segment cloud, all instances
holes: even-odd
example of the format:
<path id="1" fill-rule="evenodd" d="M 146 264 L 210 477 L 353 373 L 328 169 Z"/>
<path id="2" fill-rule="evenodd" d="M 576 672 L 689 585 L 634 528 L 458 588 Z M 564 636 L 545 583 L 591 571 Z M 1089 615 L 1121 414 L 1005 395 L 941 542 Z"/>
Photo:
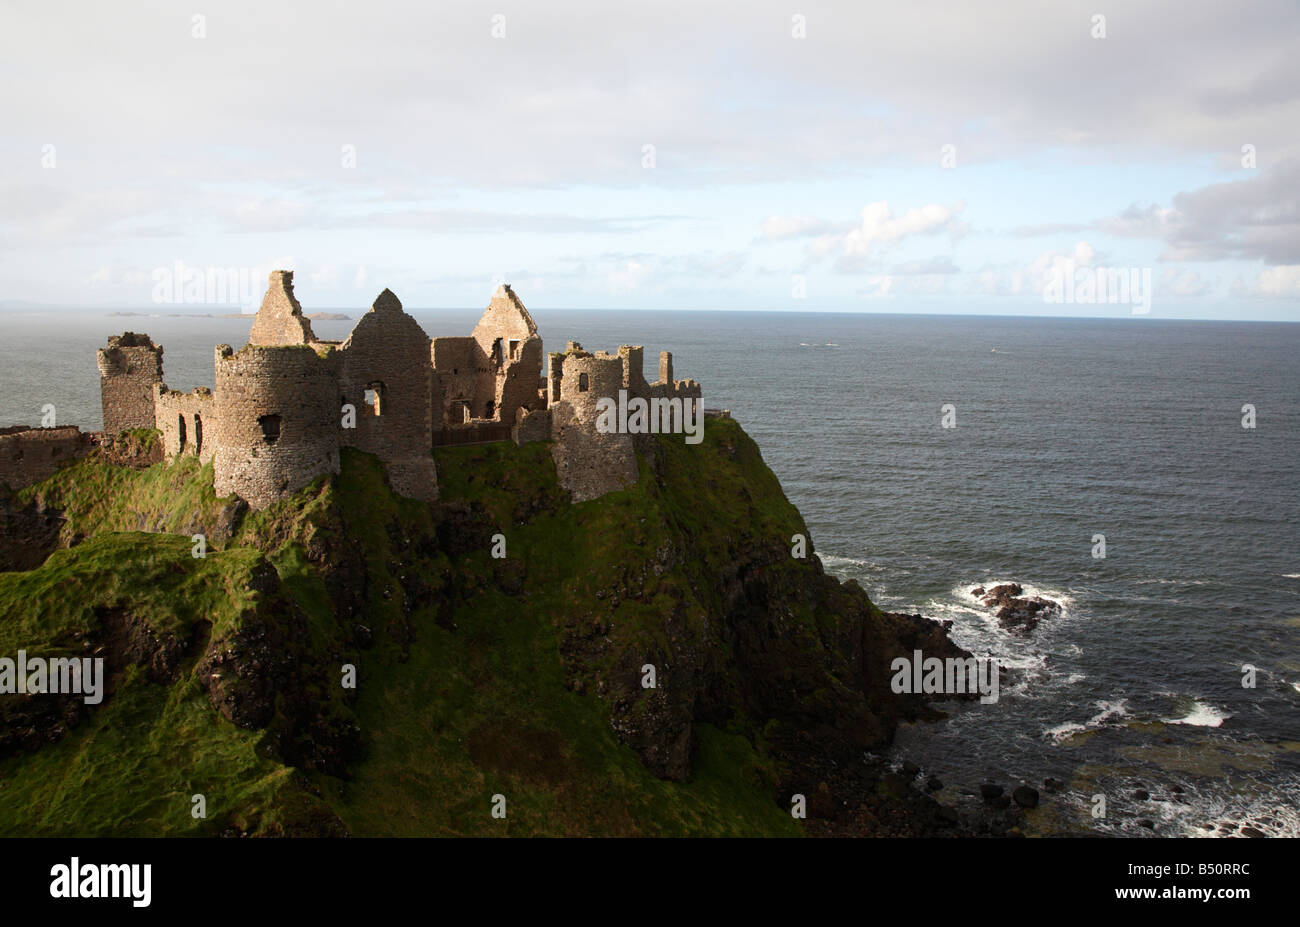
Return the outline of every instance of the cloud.
<path id="1" fill-rule="evenodd" d="M 812 216 L 770 216 L 762 223 L 761 238 L 768 240 L 779 240 L 817 235 L 833 234 L 846 232 L 853 227 L 851 223 L 847 224 L 837 224 Z"/>
<path id="2" fill-rule="evenodd" d="M 815 235 L 807 249 L 809 259 L 816 260 L 833 257 L 836 271 L 847 273 L 861 272 L 875 264 L 879 253 L 894 248 L 910 238 L 946 234 L 954 241 L 969 231 L 969 226 L 957 218 L 964 208 L 964 202 L 948 207 L 937 203 L 908 209 L 895 216 L 887 202 L 879 200 L 863 207 L 859 223 L 842 231 L 820 231 L 835 226 L 831 222 L 810 217 L 801 217 L 772 224 L 777 236 L 768 235 L 768 226 L 774 222 L 770 217 L 764 224 L 764 237 L 787 237 Z M 900 273 L 923 273 L 932 272 L 919 269 Z M 933 272 L 949 273 L 948 268 Z"/>
<path id="3" fill-rule="evenodd" d="M 944 256 L 938 256 L 925 260 L 917 260 L 894 265 L 890 270 L 893 275 L 950 275 L 960 273 L 960 269 L 955 265 L 950 257 Z"/>
<path id="4" fill-rule="evenodd" d="M 1240 277 L 1235 280 L 1231 288 L 1232 295 L 1240 297 L 1269 298 L 1300 298 L 1300 264 L 1294 265 L 1277 265 L 1263 269 L 1254 281 L 1250 282 L 1243 281 Z"/>
<path id="5" fill-rule="evenodd" d="M 1272 264 L 1300 263 L 1300 158 L 1285 161 L 1246 179 L 1225 182 L 1175 194 L 1170 207 L 1132 205 L 1121 214 L 1095 223 L 1098 230 L 1115 235 L 1161 239 L 1166 246 L 1160 260 L 1181 262 L 1233 260 L 1259 260 Z"/>
<path id="6" fill-rule="evenodd" d="M 1166 268 L 1162 273 L 1157 283 L 1160 294 L 1181 298 L 1194 298 L 1208 295 L 1214 288 L 1214 282 L 1202 278 L 1198 272 L 1189 270 L 1173 268 Z"/>

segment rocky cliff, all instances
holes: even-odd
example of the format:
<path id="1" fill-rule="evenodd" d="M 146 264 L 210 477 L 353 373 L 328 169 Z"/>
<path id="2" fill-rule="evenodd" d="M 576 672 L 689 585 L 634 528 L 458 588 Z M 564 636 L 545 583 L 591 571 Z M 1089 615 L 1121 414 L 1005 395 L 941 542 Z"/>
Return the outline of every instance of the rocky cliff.
<path id="1" fill-rule="evenodd" d="M 213 494 L 210 466 L 96 454 L 4 501 L 2 528 L 21 524 L 30 543 L 1 545 L 0 654 L 95 655 L 107 660 L 109 693 L 97 707 L 56 696 L 0 696 L 0 833 L 425 834 L 918 834 L 948 829 L 947 812 L 868 756 L 888 744 L 899 721 L 934 715 L 922 700 L 889 692 L 889 661 L 918 649 L 937 657 L 960 654 L 935 621 L 880 612 L 858 586 L 826 576 L 814 551 L 792 557 L 792 535 L 809 533 L 752 442 L 735 421 L 710 419 L 702 445 L 664 436 L 639 461 L 642 479 L 628 490 L 574 506 L 559 488 L 548 446 L 499 444 L 439 449 L 440 502 L 414 502 L 391 493 L 377 459 L 348 450 L 341 471 L 258 513 Z M 789 814 L 796 793 L 807 800 L 806 820 Z"/>

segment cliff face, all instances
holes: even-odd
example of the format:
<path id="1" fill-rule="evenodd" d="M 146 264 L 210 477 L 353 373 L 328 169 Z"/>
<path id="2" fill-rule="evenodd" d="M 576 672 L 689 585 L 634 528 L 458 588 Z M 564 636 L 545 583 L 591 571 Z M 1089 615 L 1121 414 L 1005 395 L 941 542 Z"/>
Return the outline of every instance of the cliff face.
<path id="1" fill-rule="evenodd" d="M 18 495 L 12 506 L 60 519 L 61 548 L 35 570 L 0 574 L 0 654 L 106 654 L 112 683 L 101 706 L 32 711 L 32 698 L 0 696 L 15 735 L 0 742 L 0 833 L 96 833 L 926 833 L 942 825 L 938 807 L 863 756 L 887 744 L 899 720 L 928 717 L 924 702 L 889 692 L 890 660 L 918 649 L 935 656 L 959 654 L 934 621 L 881 613 L 859 587 L 827 577 L 811 548 L 803 560 L 791 556 L 792 536 L 808 532 L 749 437 L 731 420 L 710 420 L 699 446 L 664 437 L 640 460 L 641 480 L 630 489 L 573 506 L 558 487 L 548 446 L 497 444 L 439 450 L 441 502 L 414 502 L 392 494 L 374 457 L 345 450 L 341 475 L 319 479 L 292 497 L 252 515 L 212 493 L 210 472 L 189 461 L 131 469 L 93 457 Z M 808 820 L 791 818 L 791 796 L 806 796 Z M 207 535 L 206 557 L 192 557 L 192 533 Z M 207 817 L 189 814 L 193 794 L 205 795 Z M 496 795 L 505 801 L 505 818 L 492 815 Z"/>

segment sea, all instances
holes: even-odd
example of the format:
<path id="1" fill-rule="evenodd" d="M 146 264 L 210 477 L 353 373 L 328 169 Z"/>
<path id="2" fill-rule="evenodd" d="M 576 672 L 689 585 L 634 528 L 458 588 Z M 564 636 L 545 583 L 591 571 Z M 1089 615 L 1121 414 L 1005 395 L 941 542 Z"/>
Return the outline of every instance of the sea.
<path id="1" fill-rule="evenodd" d="M 948 620 L 956 642 L 1008 669 L 996 703 L 944 703 L 947 719 L 904 726 L 879 761 L 913 761 L 942 782 L 940 801 L 975 808 L 981 782 L 1039 787 L 1045 800 L 1026 819 L 1030 832 L 1222 837 L 1242 831 L 1300 837 L 1300 324 L 1160 320 L 1154 316 L 1112 319 L 821 313 L 535 310 L 547 351 L 576 339 L 591 351 L 643 344 L 648 376 L 655 379 L 659 350 L 672 350 L 676 376 L 700 380 L 706 407 L 728 409 L 753 438 L 807 522 L 815 551 L 829 573 L 858 582 L 881 608 Z M 213 345 L 245 343 L 251 319 L 69 311 L 0 313 L 0 424 L 38 423 L 52 405 L 59 424 L 101 425 L 95 352 L 112 332 L 145 331 L 164 346 L 165 381 L 178 390 L 213 384 Z M 1063 606 L 1028 635 L 1006 631 L 969 590 L 1012 581 Z M 469 333 L 480 311 L 412 311 L 430 335 Z M 321 338 L 344 339 L 352 321 L 316 321 Z M 1059 793 L 1042 789 L 1049 776 L 1065 784 Z"/>

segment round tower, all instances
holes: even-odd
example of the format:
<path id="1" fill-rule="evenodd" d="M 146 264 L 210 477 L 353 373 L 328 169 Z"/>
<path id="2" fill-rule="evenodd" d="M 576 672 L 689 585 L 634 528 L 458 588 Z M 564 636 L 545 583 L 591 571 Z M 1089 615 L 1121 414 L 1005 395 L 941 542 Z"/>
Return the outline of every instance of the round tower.
<path id="1" fill-rule="evenodd" d="M 334 352 L 329 348 L 304 345 L 265 346 L 249 344 L 236 353 L 227 344 L 216 347 L 215 361 L 214 488 L 219 496 L 237 494 L 258 510 L 302 487 L 321 474 L 339 472 L 340 418 L 339 385 Z"/>

